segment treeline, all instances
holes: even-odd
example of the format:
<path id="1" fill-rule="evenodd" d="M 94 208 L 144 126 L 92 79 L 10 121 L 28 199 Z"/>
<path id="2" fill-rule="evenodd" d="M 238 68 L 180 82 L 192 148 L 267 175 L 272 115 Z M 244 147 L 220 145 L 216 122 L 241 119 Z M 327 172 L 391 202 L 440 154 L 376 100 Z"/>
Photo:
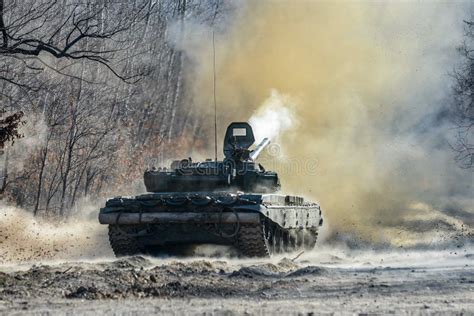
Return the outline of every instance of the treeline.
<path id="1" fill-rule="evenodd" d="M 77 0 L 0 0 L 0 30 L 3 40 L 0 50 L 0 107 L 6 113 L 25 113 L 26 131 L 34 131 L 35 135 L 25 135 L 22 145 L 7 146 L 3 151 L 4 197 L 37 214 L 65 216 L 80 198 L 97 196 L 119 192 L 121 187 L 128 188 L 136 180 L 140 180 L 150 158 L 156 157 L 168 158 L 181 152 L 184 148 L 196 146 L 201 140 L 199 131 L 202 118 L 193 106 L 192 96 L 186 93 L 187 82 L 185 71 L 188 61 L 186 54 L 173 45 L 174 37 L 179 36 L 186 18 L 212 27 L 227 12 L 222 0 L 101 0 L 97 1 Z"/>
<path id="2" fill-rule="evenodd" d="M 454 80 L 453 91 L 453 98 L 452 109 L 454 113 L 454 122 L 457 127 L 457 133 L 456 142 L 452 145 L 453 149 L 456 153 L 456 160 L 461 168 L 470 169 L 474 168 L 474 21 L 464 21 L 465 25 L 465 31 L 463 43 L 458 47 L 458 52 L 461 58 L 461 62 L 452 74 Z"/>

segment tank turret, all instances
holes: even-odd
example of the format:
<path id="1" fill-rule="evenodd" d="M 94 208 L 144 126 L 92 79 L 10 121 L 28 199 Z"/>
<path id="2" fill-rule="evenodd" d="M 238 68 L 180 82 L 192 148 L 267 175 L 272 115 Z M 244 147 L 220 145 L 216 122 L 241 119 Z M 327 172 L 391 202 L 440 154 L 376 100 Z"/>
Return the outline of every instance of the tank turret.
<path id="1" fill-rule="evenodd" d="M 132 196 L 120 196 L 109 199 L 99 213 L 99 223 L 109 225 L 109 242 L 116 256 L 122 256 L 144 254 L 159 255 L 164 254 L 191 255 L 195 245 L 204 244 L 216 244 L 233 246 L 242 257 L 263 257 L 300 249 L 311 249 L 315 246 L 319 228 L 323 222 L 321 209 L 317 203 L 308 201 L 299 196 L 275 194 L 281 187 L 277 173 L 266 170 L 256 161 L 270 141 L 266 138 L 253 148 L 255 140 L 251 126 L 247 123 L 235 122 L 229 125 L 224 138 L 223 149 L 224 158 L 220 161 L 210 159 L 200 162 L 195 162 L 190 158 L 173 161 L 170 167 L 146 171 L 143 177 L 148 193 Z"/>
<path id="2" fill-rule="evenodd" d="M 228 126 L 224 139 L 223 152 L 225 157 L 223 161 L 207 160 L 203 162 L 193 162 L 191 158 L 175 161 L 171 164 L 170 169 L 161 168 L 157 170 L 145 171 L 144 180 L 147 191 L 152 192 L 181 192 L 224 191 L 234 192 L 238 191 L 262 193 L 271 193 L 280 190 L 280 182 L 276 172 L 266 171 L 263 166 L 255 162 L 258 157 L 270 141 L 266 138 L 252 150 L 250 148 L 255 142 L 253 131 L 250 125 L 244 122 L 234 122 Z"/>

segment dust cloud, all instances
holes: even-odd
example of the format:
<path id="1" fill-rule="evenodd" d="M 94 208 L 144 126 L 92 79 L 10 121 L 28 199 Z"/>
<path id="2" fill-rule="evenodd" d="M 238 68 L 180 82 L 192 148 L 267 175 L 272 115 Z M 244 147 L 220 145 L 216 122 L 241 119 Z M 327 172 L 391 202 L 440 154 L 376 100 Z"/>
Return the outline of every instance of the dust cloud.
<path id="1" fill-rule="evenodd" d="M 461 43 L 466 12 L 472 12 L 472 4 L 465 2 L 382 3 L 311 1 L 247 1 L 237 9 L 231 26 L 216 35 L 217 98 L 220 136 L 229 121 L 251 120 L 258 133 L 262 128 L 274 136 L 279 133 L 270 129 L 276 126 L 284 131 L 277 141 L 285 153 L 284 157 L 268 155 L 262 157 L 280 172 L 284 192 L 300 194 L 321 203 L 329 230 L 327 240 L 349 239 L 386 245 L 414 246 L 456 236 L 472 236 L 473 174 L 469 171 L 461 170 L 455 165 L 449 143 L 452 132 L 447 112 L 451 82 L 448 74 L 457 61 L 456 47 Z M 190 41 L 196 28 L 189 27 L 183 41 L 179 44 L 196 64 L 189 73 L 193 86 L 194 98 L 204 111 L 212 111 L 212 38 L 207 42 L 202 28 L 198 28 L 202 42 Z M 283 122 L 265 113 L 276 93 L 292 101 L 281 103 L 268 112 L 284 118 Z M 311 173 L 306 170 L 306 165 L 317 166 Z"/>
<path id="2" fill-rule="evenodd" d="M 96 216 L 84 216 L 92 210 L 85 207 L 82 211 L 82 217 L 59 222 L 50 221 L 33 217 L 30 212 L 0 202 L 0 264 L 4 265 L 25 262 L 36 262 L 87 259 L 94 259 L 114 256 L 108 244 L 107 233 L 107 227 L 98 224 Z"/>
<path id="3" fill-rule="evenodd" d="M 473 6 L 468 2 L 378 3 L 313 1 L 242 1 L 229 27 L 216 34 L 216 59 L 219 138 L 229 122 L 249 120 L 255 128 L 257 141 L 266 136 L 280 146 L 284 155 L 268 152 L 261 158 L 265 167 L 280 172 L 284 193 L 299 194 L 322 203 L 325 220 L 324 233 L 326 241 L 348 245 L 365 243 L 409 247 L 450 243 L 472 237 L 473 215 L 473 173 L 456 167 L 449 145 L 450 123 L 445 114 L 449 103 L 450 79 L 448 75 L 456 59 L 455 47 L 462 41 L 462 21 Z M 0 203 L 0 263 L 66 258 L 70 260 L 113 256 L 107 242 L 106 227 L 99 225 L 95 216 L 54 224 L 33 218 L 31 214 Z M 206 113 L 212 110 L 212 30 L 192 25 L 176 46 L 185 51 L 195 65 L 187 69 L 195 103 Z M 201 248 L 202 255 L 207 255 L 215 249 Z M 213 131 L 210 120 L 208 130 Z"/>

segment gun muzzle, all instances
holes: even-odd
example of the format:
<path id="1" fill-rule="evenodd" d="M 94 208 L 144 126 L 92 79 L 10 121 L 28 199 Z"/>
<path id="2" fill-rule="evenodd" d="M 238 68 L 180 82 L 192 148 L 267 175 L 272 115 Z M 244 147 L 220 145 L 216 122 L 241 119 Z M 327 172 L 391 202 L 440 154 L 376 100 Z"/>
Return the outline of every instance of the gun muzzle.
<path id="1" fill-rule="evenodd" d="M 256 160 L 265 147 L 269 145 L 270 144 L 270 140 L 268 138 L 264 138 L 258 146 L 250 153 L 249 158 L 254 161 Z"/>

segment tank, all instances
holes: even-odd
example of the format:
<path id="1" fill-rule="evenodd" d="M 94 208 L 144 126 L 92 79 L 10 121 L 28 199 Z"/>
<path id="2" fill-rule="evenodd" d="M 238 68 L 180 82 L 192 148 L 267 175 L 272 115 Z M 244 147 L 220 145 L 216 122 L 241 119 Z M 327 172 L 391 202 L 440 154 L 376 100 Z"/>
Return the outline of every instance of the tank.
<path id="1" fill-rule="evenodd" d="M 318 203 L 307 201 L 303 197 L 278 194 L 280 190 L 280 181 L 276 172 L 266 170 L 257 160 L 260 154 L 270 142 L 267 137 L 251 150 L 255 140 L 251 126 L 244 122 L 234 122 L 229 125 L 224 138 L 223 151 L 225 158 L 221 161 L 209 159 L 202 162 L 194 162 L 191 158 L 173 161 L 171 166 L 145 171 L 144 176 L 145 187 L 149 193 L 131 197 L 115 197 L 107 200 L 105 207 L 100 209 L 99 222 L 108 226 L 110 244 L 116 256 L 122 256 L 142 254 L 167 254 L 190 255 L 196 245 L 203 244 L 232 245 L 242 257 L 267 257 L 275 254 L 303 249 L 311 249 L 315 246 L 319 229 L 323 222 L 321 209 Z"/>

